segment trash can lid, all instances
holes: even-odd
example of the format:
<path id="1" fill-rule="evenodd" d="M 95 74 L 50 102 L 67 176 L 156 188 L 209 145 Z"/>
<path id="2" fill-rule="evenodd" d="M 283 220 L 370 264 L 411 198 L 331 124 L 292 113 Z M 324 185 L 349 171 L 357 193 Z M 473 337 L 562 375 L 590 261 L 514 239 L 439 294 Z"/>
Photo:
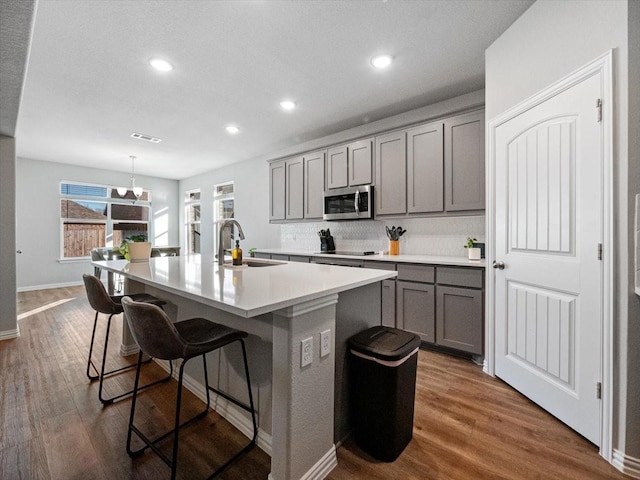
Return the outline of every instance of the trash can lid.
<path id="1" fill-rule="evenodd" d="M 357 334 L 351 337 L 348 341 L 350 348 L 358 352 L 363 353 L 375 358 L 386 360 L 399 360 L 413 351 L 420 346 L 420 337 L 412 333 L 403 330 L 382 326 L 375 326 Z"/>

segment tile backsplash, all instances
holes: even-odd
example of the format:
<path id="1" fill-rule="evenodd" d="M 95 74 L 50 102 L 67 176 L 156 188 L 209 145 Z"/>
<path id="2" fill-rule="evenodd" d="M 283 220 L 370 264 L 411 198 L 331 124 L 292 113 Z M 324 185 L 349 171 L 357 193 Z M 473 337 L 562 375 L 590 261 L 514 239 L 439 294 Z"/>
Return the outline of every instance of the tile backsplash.
<path id="1" fill-rule="evenodd" d="M 385 232 L 385 226 L 401 226 L 408 231 L 400 238 L 400 254 L 406 254 L 465 257 L 467 253 L 464 247 L 467 237 L 474 237 L 480 242 L 485 242 L 485 216 L 423 218 L 414 218 L 387 220 L 368 220 L 337 222 L 318 222 L 281 225 L 281 248 L 287 250 L 316 252 L 320 250 L 320 243 L 317 231 L 330 228 L 337 250 L 358 251 L 388 251 L 388 239 Z"/>

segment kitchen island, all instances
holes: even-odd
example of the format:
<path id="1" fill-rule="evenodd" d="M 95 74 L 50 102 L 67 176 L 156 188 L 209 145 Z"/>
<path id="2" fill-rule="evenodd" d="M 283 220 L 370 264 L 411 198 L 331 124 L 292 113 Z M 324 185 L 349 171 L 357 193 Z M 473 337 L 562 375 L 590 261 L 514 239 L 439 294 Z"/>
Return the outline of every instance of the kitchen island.
<path id="1" fill-rule="evenodd" d="M 175 320 L 199 316 L 249 332 L 248 350 L 259 420 L 258 445 L 271 455 L 270 480 L 323 479 L 337 463 L 334 439 L 334 415 L 342 387 L 335 389 L 336 377 L 345 367 L 341 364 L 336 371 L 336 357 L 344 359 L 346 336 L 380 322 L 380 282 L 397 274 L 390 271 L 351 268 L 329 265 L 251 260 L 254 266 L 219 266 L 211 255 L 190 255 L 179 257 L 150 258 L 149 262 L 131 263 L 123 260 L 91 262 L 95 266 L 125 276 L 125 293 L 149 292 L 170 302 L 165 311 Z M 224 357 L 207 359 L 218 370 L 218 380 L 220 388 L 240 392 L 243 380 L 237 357 L 226 351 Z M 244 432 L 250 432 L 249 419 L 219 398 L 214 404 L 216 409 Z M 187 372 L 186 386 L 200 397 L 204 394 L 200 372 L 195 369 Z M 124 321 L 122 354 L 134 353 L 137 349 Z M 311 338 L 310 364 L 302 367 L 301 342 Z M 336 323 L 337 306 L 348 310 L 344 322 L 348 327 Z M 320 335 L 330 335 L 329 352 L 321 351 Z"/>

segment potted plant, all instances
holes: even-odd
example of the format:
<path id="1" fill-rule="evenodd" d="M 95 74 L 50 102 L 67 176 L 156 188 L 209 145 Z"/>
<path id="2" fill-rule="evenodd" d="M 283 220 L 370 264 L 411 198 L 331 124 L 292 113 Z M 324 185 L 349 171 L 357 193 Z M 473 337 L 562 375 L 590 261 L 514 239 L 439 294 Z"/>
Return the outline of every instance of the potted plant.
<path id="1" fill-rule="evenodd" d="M 468 251 L 468 260 L 481 260 L 481 249 L 474 244 L 477 242 L 477 239 L 472 237 L 467 237 L 467 240 L 464 246 Z"/>
<path id="2" fill-rule="evenodd" d="M 143 262 L 149 260 L 151 251 L 151 243 L 147 241 L 147 236 L 144 234 L 139 234 L 137 235 L 132 235 L 126 238 L 122 243 L 119 248 L 120 253 L 128 260 L 132 262 Z"/>

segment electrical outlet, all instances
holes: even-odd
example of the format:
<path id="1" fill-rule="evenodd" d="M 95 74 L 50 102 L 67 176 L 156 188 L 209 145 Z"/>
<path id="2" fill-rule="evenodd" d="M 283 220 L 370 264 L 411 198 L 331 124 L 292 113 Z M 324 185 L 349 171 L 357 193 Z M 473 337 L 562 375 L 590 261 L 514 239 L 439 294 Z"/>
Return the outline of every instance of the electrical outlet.
<path id="1" fill-rule="evenodd" d="M 301 368 L 311 364 L 313 361 L 313 337 L 308 338 L 301 341 Z"/>
<path id="2" fill-rule="evenodd" d="M 320 333 L 320 357 L 324 357 L 330 354 L 331 350 L 331 330 L 327 330 Z"/>

